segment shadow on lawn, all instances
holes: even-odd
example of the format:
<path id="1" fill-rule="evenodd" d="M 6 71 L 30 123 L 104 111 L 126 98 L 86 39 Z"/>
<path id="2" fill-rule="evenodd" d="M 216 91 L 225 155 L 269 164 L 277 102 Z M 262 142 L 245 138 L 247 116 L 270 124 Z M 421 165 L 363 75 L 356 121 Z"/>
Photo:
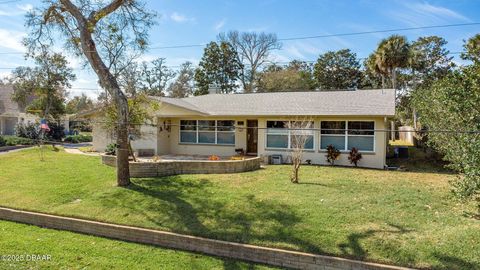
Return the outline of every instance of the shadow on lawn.
<path id="1" fill-rule="evenodd" d="M 373 229 L 367 230 L 363 232 L 358 232 L 350 234 L 347 238 L 349 240 L 345 243 L 339 244 L 338 246 L 341 251 L 343 256 L 355 259 L 364 260 L 368 257 L 368 251 L 363 248 L 360 242 L 362 240 L 373 236 L 378 233 L 401 234 L 412 232 L 412 230 L 406 229 L 401 226 L 389 223 L 388 225 L 393 228 L 388 230 L 382 229 Z"/>
<path id="2" fill-rule="evenodd" d="M 257 199 L 255 195 L 250 194 L 246 195 L 225 194 L 227 197 L 217 195 L 223 191 L 214 186 L 208 179 L 194 180 L 180 176 L 167 177 L 150 179 L 134 179 L 131 185 L 126 189 L 102 198 L 102 203 L 126 209 L 131 213 L 140 214 L 156 227 L 168 229 L 175 232 L 188 234 L 210 238 L 245 243 L 276 243 L 288 248 L 295 246 L 301 250 L 316 253 L 324 253 L 317 246 L 306 239 L 298 237 L 302 235 L 296 226 L 302 220 L 289 205 L 274 203 Z"/>
<path id="3" fill-rule="evenodd" d="M 480 269 L 480 265 L 470 262 L 463 260 L 463 259 L 452 256 L 436 253 L 434 253 L 434 257 L 436 257 L 442 265 L 438 267 L 434 267 L 433 269 L 451 270 L 464 269 Z"/>

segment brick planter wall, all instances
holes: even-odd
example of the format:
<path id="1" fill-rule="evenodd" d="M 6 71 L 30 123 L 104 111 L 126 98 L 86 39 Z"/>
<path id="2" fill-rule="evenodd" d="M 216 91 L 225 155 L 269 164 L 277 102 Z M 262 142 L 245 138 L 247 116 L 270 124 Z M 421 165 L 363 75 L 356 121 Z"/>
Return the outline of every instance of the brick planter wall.
<path id="1" fill-rule="evenodd" d="M 155 230 L 111 224 L 80 219 L 52 215 L 6 208 L 0 208 L 0 219 L 40 226 L 55 229 L 65 230 L 144 244 L 148 244 L 188 251 L 229 258 L 283 267 L 299 269 L 344 270 L 350 270 L 354 269 L 365 270 L 404 270 L 409 268 L 398 267 L 358 261 L 334 257 L 257 246 L 209 239 Z"/>
<path id="2" fill-rule="evenodd" d="M 258 157 L 241 160 L 222 160 L 218 161 L 198 160 L 180 160 L 172 161 L 150 162 L 130 162 L 130 173 L 131 177 L 156 177 L 183 174 L 202 174 L 219 173 L 217 174 L 226 173 L 236 173 L 256 170 L 260 168 L 261 158 Z M 106 165 L 116 167 L 116 157 L 109 155 L 102 155 L 102 163 Z"/>

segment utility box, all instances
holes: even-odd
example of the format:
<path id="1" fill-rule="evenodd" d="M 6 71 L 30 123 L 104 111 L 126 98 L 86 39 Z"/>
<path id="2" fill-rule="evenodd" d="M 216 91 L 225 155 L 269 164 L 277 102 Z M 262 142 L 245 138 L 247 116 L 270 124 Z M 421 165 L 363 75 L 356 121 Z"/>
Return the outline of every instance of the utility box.
<path id="1" fill-rule="evenodd" d="M 282 156 L 283 155 L 271 155 L 270 158 L 270 164 L 277 165 L 279 165 L 283 163 Z"/>

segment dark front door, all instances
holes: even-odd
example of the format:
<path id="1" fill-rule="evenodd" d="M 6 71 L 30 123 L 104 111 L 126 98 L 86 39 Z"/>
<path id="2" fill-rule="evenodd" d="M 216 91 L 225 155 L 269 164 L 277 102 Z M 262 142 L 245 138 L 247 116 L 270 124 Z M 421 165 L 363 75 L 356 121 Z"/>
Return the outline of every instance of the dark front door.
<path id="1" fill-rule="evenodd" d="M 258 121 L 256 120 L 247 120 L 247 154 L 252 154 L 256 155 L 258 150 L 257 148 L 258 142 L 258 128 L 257 130 L 258 125 Z"/>

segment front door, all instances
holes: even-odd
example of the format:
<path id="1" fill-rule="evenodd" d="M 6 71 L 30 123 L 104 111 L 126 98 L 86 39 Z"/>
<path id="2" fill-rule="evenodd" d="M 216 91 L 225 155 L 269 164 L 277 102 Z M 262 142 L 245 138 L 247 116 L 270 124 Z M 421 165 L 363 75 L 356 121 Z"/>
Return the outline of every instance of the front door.
<path id="1" fill-rule="evenodd" d="M 258 143 L 258 121 L 256 120 L 247 120 L 247 154 L 252 155 L 256 155 L 258 151 L 257 147 Z"/>

